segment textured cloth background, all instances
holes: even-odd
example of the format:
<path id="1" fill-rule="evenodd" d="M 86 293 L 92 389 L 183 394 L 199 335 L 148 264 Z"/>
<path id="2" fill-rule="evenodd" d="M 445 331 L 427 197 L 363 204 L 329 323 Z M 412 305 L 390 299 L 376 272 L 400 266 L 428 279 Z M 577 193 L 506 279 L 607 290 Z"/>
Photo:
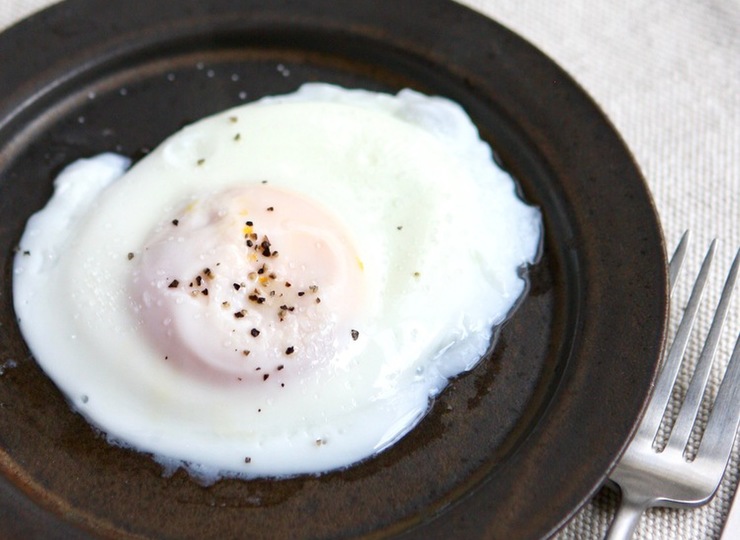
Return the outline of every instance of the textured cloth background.
<path id="1" fill-rule="evenodd" d="M 714 237 L 720 238 L 715 267 L 695 334 L 703 337 L 711 321 L 711 314 L 735 250 L 740 244 L 740 33 L 740 0 L 571 0 L 567 3 L 544 0 L 466 0 L 462 2 L 493 18 L 532 42 L 569 72 L 603 108 L 630 147 L 645 176 L 660 215 L 668 245 L 672 250 L 684 229 L 692 229 L 693 246 L 674 297 L 674 305 L 682 306 L 688 296 L 687 274 L 697 272 L 702 251 Z M 738 478 L 738 444 L 718 494 L 708 506 L 690 510 L 649 510 L 642 519 L 636 537 L 655 539 L 718 539 Z M 603 538 L 616 506 L 617 496 L 604 488 L 561 532 L 558 539 Z M 710 403 L 740 327 L 740 298 L 733 303 L 708 392 Z M 0 30 L 52 2 L 48 0 L 0 0 Z M 689 376 L 682 372 L 674 399 L 674 409 L 685 389 Z M 692 341 L 688 352 L 695 360 L 701 347 L 699 338 Z M 672 328 L 676 327 L 676 309 L 672 310 Z M 706 422 L 708 403 L 699 418 Z"/>

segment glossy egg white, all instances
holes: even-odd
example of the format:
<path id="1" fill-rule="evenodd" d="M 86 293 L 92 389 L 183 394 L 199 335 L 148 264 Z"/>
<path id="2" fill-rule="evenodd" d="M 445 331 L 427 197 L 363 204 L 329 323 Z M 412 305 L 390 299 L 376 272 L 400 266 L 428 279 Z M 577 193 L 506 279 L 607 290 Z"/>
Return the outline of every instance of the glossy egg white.
<path id="1" fill-rule="evenodd" d="M 460 105 L 405 89 L 396 96 L 310 83 L 294 94 L 268 98 L 208 117 L 174 134 L 132 168 L 124 157 L 106 154 L 71 164 L 56 180 L 54 197 L 28 221 L 14 265 L 13 298 L 21 329 L 36 360 L 78 411 L 111 440 L 149 454 L 172 468 L 181 466 L 208 483 L 222 476 L 279 476 L 324 472 L 362 461 L 389 446 L 418 423 L 449 379 L 473 367 L 490 346 L 493 329 L 502 322 L 526 288 L 521 271 L 537 257 L 542 224 L 538 210 L 520 201 L 513 180 L 493 163 L 491 152 Z"/>

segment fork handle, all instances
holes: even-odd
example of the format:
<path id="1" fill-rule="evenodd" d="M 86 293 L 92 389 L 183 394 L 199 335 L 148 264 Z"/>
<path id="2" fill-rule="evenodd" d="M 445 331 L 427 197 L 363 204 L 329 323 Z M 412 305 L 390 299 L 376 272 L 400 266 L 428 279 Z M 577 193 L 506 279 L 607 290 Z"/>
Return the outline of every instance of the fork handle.
<path id="1" fill-rule="evenodd" d="M 622 492 L 621 500 L 614 519 L 607 533 L 606 540 L 630 540 L 638 523 L 642 514 L 649 506 L 649 502 L 645 500 L 637 500 Z"/>

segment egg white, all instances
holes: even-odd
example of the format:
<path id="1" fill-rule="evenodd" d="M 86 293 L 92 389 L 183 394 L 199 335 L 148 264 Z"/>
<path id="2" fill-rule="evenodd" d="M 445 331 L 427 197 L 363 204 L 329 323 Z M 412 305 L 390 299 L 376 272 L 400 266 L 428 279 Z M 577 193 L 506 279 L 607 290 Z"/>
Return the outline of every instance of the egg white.
<path id="1" fill-rule="evenodd" d="M 69 399 L 73 407 L 111 439 L 176 465 L 183 464 L 212 482 L 222 474 L 250 477 L 318 473 L 353 464 L 386 448 L 414 426 L 450 378 L 473 367 L 489 347 L 494 326 L 502 322 L 526 287 L 520 270 L 537 257 L 541 227 L 540 212 L 519 200 L 513 180 L 492 162 L 491 151 L 461 107 L 451 101 L 404 90 L 396 96 L 310 83 L 291 95 L 268 98 L 211 116 L 181 130 L 126 172 L 127 159 L 109 154 L 71 164 L 57 179 L 51 202 L 28 221 L 14 265 L 14 300 L 21 330 L 39 364 Z M 346 292 L 365 290 L 345 306 L 340 293 L 323 308 L 337 333 L 336 350 L 328 360 L 308 359 L 297 368 L 274 371 L 269 379 L 210 378 L 165 357 L 142 297 L 143 268 L 153 241 L 186 209 L 231 191 L 262 185 L 288 192 L 320 206 L 338 226 L 360 268 Z M 182 256 L 209 264 L 207 255 L 188 251 Z M 211 329 L 197 340 L 223 339 Z"/>

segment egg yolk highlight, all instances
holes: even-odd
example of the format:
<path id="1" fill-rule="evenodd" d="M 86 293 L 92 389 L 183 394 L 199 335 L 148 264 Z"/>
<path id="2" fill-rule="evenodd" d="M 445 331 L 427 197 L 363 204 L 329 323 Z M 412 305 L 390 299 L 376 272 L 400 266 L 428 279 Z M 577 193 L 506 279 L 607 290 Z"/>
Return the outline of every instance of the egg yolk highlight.
<path id="1" fill-rule="evenodd" d="M 162 360 L 190 373 L 220 382 L 276 384 L 338 357 L 339 353 L 358 339 L 361 332 L 350 323 L 366 301 L 362 259 L 342 225 L 324 207 L 304 195 L 263 184 L 258 184 L 192 199 L 155 229 L 136 260 L 131 296 L 145 332 L 161 352 Z"/>

